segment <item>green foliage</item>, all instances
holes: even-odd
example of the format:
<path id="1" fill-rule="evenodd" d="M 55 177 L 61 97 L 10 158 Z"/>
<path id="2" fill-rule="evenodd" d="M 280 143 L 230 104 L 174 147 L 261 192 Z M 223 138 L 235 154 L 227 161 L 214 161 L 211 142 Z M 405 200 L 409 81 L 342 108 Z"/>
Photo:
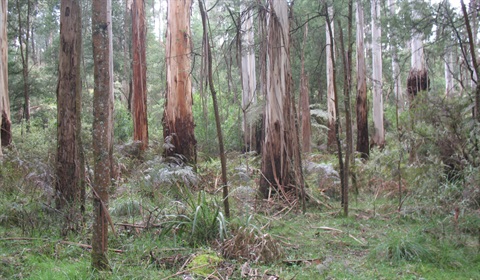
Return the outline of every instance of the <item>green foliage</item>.
<path id="1" fill-rule="evenodd" d="M 198 105 L 193 107 L 193 114 L 196 125 L 195 130 L 195 138 L 196 136 L 198 150 L 208 155 L 213 156 L 218 154 L 218 143 L 215 119 L 211 97 L 208 93 L 206 93 L 205 100 L 205 109 L 200 106 L 202 103 L 201 97 L 198 93 L 193 95 L 194 103 Z M 241 150 L 243 141 L 241 134 L 241 120 L 239 104 L 235 103 L 231 104 L 226 93 L 220 91 L 217 93 L 219 102 L 219 112 L 220 116 L 225 148 L 226 151 L 235 150 Z"/>
<path id="2" fill-rule="evenodd" d="M 128 110 L 124 104 L 117 101 L 115 105 L 114 120 L 114 135 L 117 141 L 123 142 L 127 142 L 128 140 L 132 139 L 133 135 L 133 122 L 131 114 Z"/>
<path id="3" fill-rule="evenodd" d="M 403 232 L 389 233 L 386 241 L 380 243 L 373 251 L 373 255 L 380 259 L 380 260 L 396 262 L 403 261 L 432 261 L 432 251 L 427 245 L 425 236 L 418 234 L 406 234 Z"/>
<path id="4" fill-rule="evenodd" d="M 188 188 L 178 188 L 177 190 L 186 202 L 176 201 L 171 202 L 177 205 L 177 213 L 172 215 L 168 215 L 169 220 L 165 222 L 165 228 L 164 235 L 171 232 L 181 238 L 186 236 L 186 241 L 192 246 L 197 247 L 202 245 L 206 245 L 210 242 L 218 238 L 222 240 L 226 238 L 228 234 L 227 225 L 227 221 L 221 211 L 217 201 L 208 199 L 205 192 L 201 191 L 196 196 Z"/>

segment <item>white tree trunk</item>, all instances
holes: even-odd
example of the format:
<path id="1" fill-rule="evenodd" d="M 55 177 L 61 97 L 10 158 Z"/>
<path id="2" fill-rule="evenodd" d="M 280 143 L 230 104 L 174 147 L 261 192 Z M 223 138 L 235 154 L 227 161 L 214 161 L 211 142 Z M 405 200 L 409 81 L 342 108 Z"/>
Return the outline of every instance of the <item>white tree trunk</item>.
<path id="1" fill-rule="evenodd" d="M 253 16 L 253 12 L 251 9 L 242 13 L 241 24 L 241 32 L 242 36 L 241 55 L 242 55 L 241 62 L 242 93 L 242 110 L 244 114 L 243 117 L 242 131 L 245 137 L 245 144 L 250 151 L 255 148 L 250 146 L 250 145 L 254 136 L 252 124 L 247 122 L 247 111 L 256 101 L 256 79 L 255 62 L 254 39 Z"/>
<path id="2" fill-rule="evenodd" d="M 357 144 L 356 151 L 359 152 L 364 159 L 368 158 L 369 154 L 368 116 L 367 95 L 366 72 L 365 52 L 364 39 L 364 14 L 363 5 L 361 0 L 357 0 L 356 3 L 357 8 L 356 15 L 357 30 L 356 31 L 356 61 L 357 99 L 356 105 L 357 125 Z"/>
<path id="3" fill-rule="evenodd" d="M 455 94 L 454 87 L 454 80 L 453 76 L 454 62 L 453 52 L 450 46 L 446 49 L 444 66 L 445 76 L 445 93 L 446 97 L 450 97 L 454 95 Z"/>
<path id="4" fill-rule="evenodd" d="M 330 45 L 335 43 L 331 42 L 328 29 L 328 25 L 326 25 L 326 57 L 327 79 L 327 100 L 328 122 L 328 126 L 329 130 L 328 137 L 328 146 L 331 147 L 335 142 L 335 122 L 336 116 L 335 105 L 334 84 L 335 82 L 333 78 L 334 66 L 332 61 L 332 57 Z M 328 7 L 329 11 L 328 12 L 331 18 L 333 18 L 333 7 Z M 331 24 L 332 33 L 334 33 L 334 24 L 332 19 Z M 335 53 L 332 55 L 335 56 Z"/>
<path id="5" fill-rule="evenodd" d="M 8 92 L 8 50 L 7 27 L 7 0 L 0 0 L 0 55 L 1 59 L 0 64 L 0 127 L 2 127 L 2 121 L 10 121 L 10 108 Z M 2 142 L 0 137 L 0 158 L 2 155 L 2 151 L 1 146 Z M 2 131 L 1 134 L 10 133 L 9 131 Z M 3 143 L 4 145 L 9 143 Z"/>
<path id="6" fill-rule="evenodd" d="M 397 48 L 396 45 L 391 45 L 392 59 L 392 72 L 394 84 L 394 94 L 396 98 L 399 112 L 403 111 L 405 103 L 404 94 L 401 84 L 401 79 L 400 68 L 398 60 Z M 389 11 L 391 16 L 395 16 L 396 12 L 396 5 L 395 0 L 388 0 Z M 393 33 L 392 36 L 396 36 Z"/>
<path id="7" fill-rule="evenodd" d="M 385 142 L 383 119 L 383 111 L 382 70 L 382 60 L 381 37 L 380 12 L 380 0 L 373 0 L 371 4 L 372 26 L 372 56 L 373 60 L 372 64 L 373 72 L 372 70 L 373 93 L 373 113 L 374 131 L 373 140 L 376 145 L 382 147 Z"/>

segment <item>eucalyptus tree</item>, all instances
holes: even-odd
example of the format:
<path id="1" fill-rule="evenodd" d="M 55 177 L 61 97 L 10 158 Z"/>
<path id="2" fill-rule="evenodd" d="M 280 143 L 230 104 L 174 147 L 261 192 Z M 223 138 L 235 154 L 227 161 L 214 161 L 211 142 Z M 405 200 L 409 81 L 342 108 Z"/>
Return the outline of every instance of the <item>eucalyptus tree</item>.
<path id="1" fill-rule="evenodd" d="M 0 0 L 0 70 L 0 126 L 1 132 L 0 145 L 0 159 L 2 156 L 2 146 L 8 146 L 11 142 L 11 131 L 10 108 L 9 98 L 8 91 L 8 49 L 7 26 L 7 17 L 8 13 L 7 4 L 7 0 Z"/>
<path id="2" fill-rule="evenodd" d="M 113 131 L 113 72 L 111 0 L 94 0 L 92 4 L 92 35 L 93 47 L 94 69 L 93 131 L 92 135 L 93 141 L 94 173 L 93 195 L 94 215 L 92 243 L 92 268 L 99 270 L 108 270 L 109 266 L 107 257 L 108 239 L 108 203 L 109 199 L 108 194 L 108 189 L 111 183 L 112 165 Z"/>
<path id="3" fill-rule="evenodd" d="M 253 107 L 256 102 L 256 77 L 254 39 L 253 9 L 247 8 L 241 13 L 241 29 L 240 33 L 241 37 L 240 49 L 241 55 L 241 65 L 242 93 L 242 101 L 243 123 L 242 128 L 244 136 L 244 140 L 245 150 L 247 151 L 255 149 L 255 125 L 247 121 L 247 113 L 248 109 Z"/>
<path id="4" fill-rule="evenodd" d="M 383 147 L 385 143 L 385 134 L 383 121 L 384 117 L 383 106 L 383 92 L 382 87 L 383 83 L 382 58 L 381 37 L 380 10 L 381 9 L 380 0 L 373 0 L 371 3 L 371 10 L 372 48 L 372 72 L 373 94 L 373 115 L 374 133 L 372 139 L 374 144 L 380 147 Z"/>
<path id="5" fill-rule="evenodd" d="M 146 34 L 145 19 L 145 5 L 144 0 L 133 0 L 131 12 L 132 16 L 132 28 L 133 72 L 133 86 L 132 109 L 134 133 L 133 137 L 135 141 L 141 141 L 140 149 L 145 150 L 148 145 L 148 132 L 147 109 L 147 93 L 146 70 Z"/>
<path id="6" fill-rule="evenodd" d="M 364 12 L 362 0 L 357 0 L 356 3 L 356 70 L 357 92 L 356 103 L 357 129 L 357 140 L 356 151 L 359 152 L 362 158 L 367 159 L 369 155 L 369 145 L 368 122 L 368 106 L 367 95 L 366 72 L 364 37 Z"/>
<path id="7" fill-rule="evenodd" d="M 287 1 L 281 0 L 268 0 L 268 12 L 265 17 L 266 21 L 267 43 L 265 73 L 262 77 L 266 79 L 262 81 L 266 87 L 265 120 L 264 118 L 265 135 L 262 153 L 260 191 L 264 198 L 268 198 L 273 192 L 277 192 L 284 198 L 288 198 L 287 192 L 293 191 L 295 195 L 304 197 L 304 185 L 301 166 L 300 151 L 298 140 L 298 133 L 295 123 L 295 111 L 292 93 L 292 87 L 290 57 L 289 14 Z"/>
<path id="8" fill-rule="evenodd" d="M 56 167 L 57 179 L 55 188 L 56 192 L 56 208 L 60 210 L 64 211 L 65 222 L 62 233 L 66 235 L 69 230 L 76 231 L 81 220 L 81 213 L 84 190 L 82 192 L 84 171 L 80 168 L 84 166 L 81 157 L 81 147 L 80 143 L 81 131 L 81 95 L 82 91 L 80 67 L 81 61 L 81 14 L 79 0 L 61 0 L 60 27 L 60 40 L 57 97 L 57 158 Z"/>
<path id="9" fill-rule="evenodd" d="M 329 25 L 332 30 L 332 34 L 334 31 L 334 25 L 333 19 L 331 23 L 326 24 L 326 57 L 327 79 L 327 100 L 328 122 L 328 132 L 327 145 L 330 149 L 334 145 L 335 141 L 335 124 L 336 116 L 338 112 L 335 109 L 335 101 L 334 87 L 335 83 L 334 72 L 334 66 L 333 59 L 335 55 L 335 47 L 333 37 L 329 35 Z M 331 6 L 326 9 L 328 9 L 328 13 L 332 19 L 333 18 L 333 6 Z"/>
<path id="10" fill-rule="evenodd" d="M 429 86 L 429 79 L 425 61 L 423 41 L 424 37 L 423 33 L 415 27 L 414 27 L 412 31 L 410 43 L 411 57 L 411 68 L 407 80 L 407 90 L 409 99 L 412 101 L 419 92 L 428 90 Z M 414 2 L 414 9 L 412 9 L 412 18 L 414 22 L 418 21 L 422 18 L 420 13 L 417 9 L 422 8 L 424 3 L 420 3 Z"/>
<path id="11" fill-rule="evenodd" d="M 191 37 L 190 26 L 191 0 L 180 1 L 174 0 L 168 0 L 167 21 L 168 23 L 166 41 L 166 69 L 167 83 L 165 104 L 165 108 L 163 118 L 163 133 L 166 143 L 164 153 L 167 156 L 176 155 L 178 154 L 183 156 L 188 163 L 196 163 L 196 141 L 194 133 L 194 123 L 192 109 L 192 90 L 190 74 Z"/>
<path id="12" fill-rule="evenodd" d="M 392 38 L 390 46 L 391 52 L 393 83 L 393 89 L 399 111 L 402 111 L 404 106 L 404 93 L 402 88 L 400 68 L 399 62 L 398 53 L 396 42 L 396 34 L 392 33 L 388 35 Z M 397 5 L 396 4 L 396 0 L 388 0 L 388 14 L 391 19 L 395 18 Z"/>

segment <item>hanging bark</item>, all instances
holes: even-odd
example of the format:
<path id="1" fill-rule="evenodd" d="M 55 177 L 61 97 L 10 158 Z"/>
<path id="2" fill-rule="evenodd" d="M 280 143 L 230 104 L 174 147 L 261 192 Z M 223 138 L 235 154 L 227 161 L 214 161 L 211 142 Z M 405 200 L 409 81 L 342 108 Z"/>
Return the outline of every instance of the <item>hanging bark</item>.
<path id="1" fill-rule="evenodd" d="M 93 192 L 94 218 L 93 226 L 92 247 L 92 267 L 97 270 L 108 270 L 109 266 L 107 257 L 108 237 L 108 189 L 110 185 L 112 172 L 113 116 L 113 72 L 112 39 L 111 0 L 94 0 L 92 4 L 92 32 L 94 67 L 94 81 L 93 136 L 94 177 Z"/>
<path id="2" fill-rule="evenodd" d="M 225 157 L 223 138 L 219 113 L 216 90 L 213 83 L 212 64 L 212 57 L 210 45 L 209 40 L 207 24 L 207 15 L 202 0 L 198 0 L 202 19 L 204 38 L 203 46 L 204 50 L 204 55 L 206 58 L 206 63 L 208 80 L 208 84 L 211 92 L 214 109 L 218 141 L 219 143 L 219 149 L 221 165 L 222 177 L 222 181 L 223 199 L 225 214 L 227 218 L 230 218 L 229 197 L 229 193 L 227 176 L 226 161 L 226 155 Z"/>
<path id="3" fill-rule="evenodd" d="M 81 14 L 79 2 L 75 0 L 62 0 L 60 11 L 60 32 L 59 77 L 57 89 L 57 166 L 56 170 L 57 174 L 56 188 L 56 208 L 65 212 L 65 223 L 62 232 L 64 236 L 70 231 L 76 232 L 80 226 L 81 218 L 82 195 L 81 186 L 80 173 L 85 171 L 80 169 L 80 157 L 79 134 L 81 103 L 78 102 L 81 94 L 81 76 L 80 72 L 81 50 Z"/>
<path id="4" fill-rule="evenodd" d="M 373 58 L 372 67 L 373 99 L 373 113 L 374 133 L 372 139 L 374 144 L 379 147 L 383 147 L 385 143 L 385 136 L 383 120 L 383 92 L 382 88 L 383 82 L 382 75 L 382 60 L 381 37 L 380 12 L 380 0 L 373 0 L 371 4 L 372 24 L 372 60 Z"/>
<path id="5" fill-rule="evenodd" d="M 302 151 L 306 153 L 311 153 L 311 121 L 310 112 L 309 91 L 308 76 L 305 72 L 305 59 L 304 54 L 305 50 L 305 46 L 308 33 L 308 22 L 305 26 L 302 48 L 301 59 L 301 68 L 300 87 L 299 110 L 300 116 L 299 118 L 301 126 L 300 125 L 302 144 Z"/>
<path id="6" fill-rule="evenodd" d="M 357 8 L 356 13 L 356 21 L 357 25 L 356 32 L 356 72 L 357 88 L 356 105 L 357 127 L 357 138 L 356 151 L 360 154 L 363 159 L 368 159 L 369 155 L 369 145 L 368 122 L 368 109 L 367 96 L 366 73 L 364 38 L 364 14 L 363 5 L 361 0 L 357 0 L 356 3 Z"/>
<path id="7" fill-rule="evenodd" d="M 8 90 L 8 50 L 7 27 L 7 17 L 8 13 L 7 4 L 7 0 L 0 0 L 0 55 L 1 59 L 0 66 L 0 126 L 1 130 L 0 147 L 0 159 L 2 156 L 2 147 L 7 146 L 11 144 L 11 131 L 10 108 Z"/>
<path id="8" fill-rule="evenodd" d="M 250 151 L 256 147 L 255 138 L 255 124 L 247 121 L 247 110 L 256 103 L 256 83 L 255 60 L 254 40 L 253 17 L 253 10 L 250 9 L 242 13 L 241 22 L 241 40 L 240 44 L 241 50 L 241 68 L 242 90 L 242 103 L 243 121 L 242 130 L 244 137 L 244 141 L 245 151 Z"/>
<path id="9" fill-rule="evenodd" d="M 335 56 L 335 50 L 333 38 L 329 34 L 330 31 L 328 26 L 326 26 L 326 56 L 327 78 L 327 100 L 328 122 L 328 128 L 329 128 L 327 140 L 327 147 L 332 150 L 335 143 L 335 121 L 337 113 L 335 109 L 335 101 L 334 88 L 335 80 L 333 77 L 334 68 L 333 59 Z M 328 7 L 328 13 L 332 18 L 333 12 L 333 7 Z M 333 22 L 329 24 L 333 34 L 334 27 Z M 332 47 L 329 46 L 332 45 Z"/>
<path id="10" fill-rule="evenodd" d="M 264 121 L 265 121 L 265 139 L 263 147 L 261 168 L 262 174 L 260 181 L 260 191 L 264 198 L 269 198 L 272 192 L 278 192 L 284 198 L 288 200 L 292 197 L 290 193 L 299 198 L 304 196 L 304 185 L 301 168 L 300 151 L 298 139 L 298 132 L 295 122 L 295 111 L 292 93 L 291 69 L 289 58 L 289 31 L 288 6 L 287 1 L 269 0 L 269 13 L 266 18 L 267 22 L 268 42 L 266 71 L 266 104 Z"/>
<path id="11" fill-rule="evenodd" d="M 133 0 L 132 11 L 132 26 L 133 72 L 133 97 L 132 103 L 134 135 L 133 134 L 134 141 L 141 141 L 140 150 L 145 150 L 148 146 L 148 131 L 147 108 L 146 66 L 146 36 L 144 4 L 144 0 Z"/>
<path id="12" fill-rule="evenodd" d="M 190 31 L 190 22 L 191 0 L 178 1 L 176 0 L 169 0 L 167 13 L 168 23 L 166 45 L 166 74 L 167 78 L 166 99 L 163 120 L 163 134 L 166 142 L 168 142 L 164 151 L 165 156 L 181 155 L 185 158 L 186 162 L 192 163 L 196 163 L 196 142 L 194 132 L 194 123 L 192 109 L 193 102 L 192 97 L 190 73 L 190 56 L 191 52 Z"/>

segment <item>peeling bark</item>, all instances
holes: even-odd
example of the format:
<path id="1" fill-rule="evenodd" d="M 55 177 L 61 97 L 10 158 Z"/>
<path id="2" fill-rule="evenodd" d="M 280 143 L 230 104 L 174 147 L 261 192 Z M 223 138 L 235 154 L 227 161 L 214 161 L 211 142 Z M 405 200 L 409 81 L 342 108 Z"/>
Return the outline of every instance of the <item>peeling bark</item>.
<path id="1" fill-rule="evenodd" d="M 190 31 L 190 22 L 191 0 L 178 1 L 176 0 L 169 0 L 167 13 L 168 23 L 166 45 L 166 74 L 167 78 L 166 99 L 163 120 L 163 134 L 165 139 L 171 145 L 164 150 L 165 156 L 181 155 L 185 158 L 186 162 L 192 163 L 196 163 L 196 141 L 194 133 L 194 123 L 192 109 L 193 102 L 192 97 L 192 91 L 190 75 L 190 56 L 191 52 Z"/>
<path id="2" fill-rule="evenodd" d="M 267 81 L 266 86 L 265 135 L 262 156 L 262 175 L 260 181 L 260 191 L 264 198 L 268 198 L 272 194 L 277 192 L 287 200 L 291 197 L 288 193 L 293 192 L 295 197 L 304 197 L 303 188 L 304 184 L 301 167 L 300 152 L 298 140 L 298 132 L 295 122 L 295 109 L 292 95 L 291 68 L 289 58 L 289 31 L 288 6 L 287 1 L 269 0 L 269 13 L 266 18 L 267 22 L 268 44 L 267 52 L 266 76 Z"/>

